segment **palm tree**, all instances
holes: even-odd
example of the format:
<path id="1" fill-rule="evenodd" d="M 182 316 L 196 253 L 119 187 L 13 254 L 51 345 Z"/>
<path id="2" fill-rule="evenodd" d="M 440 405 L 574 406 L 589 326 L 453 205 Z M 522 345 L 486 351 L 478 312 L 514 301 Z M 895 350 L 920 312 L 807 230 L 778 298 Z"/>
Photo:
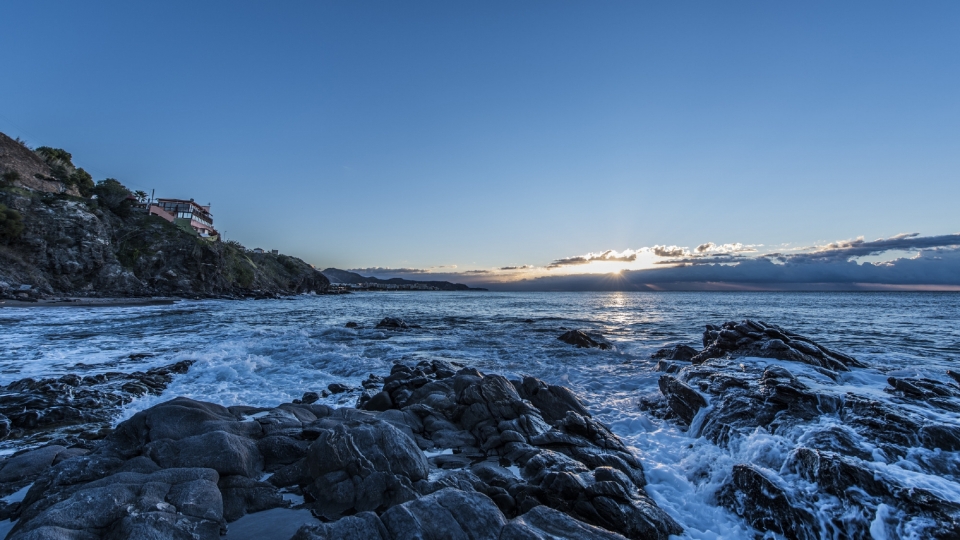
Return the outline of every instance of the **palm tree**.
<path id="1" fill-rule="evenodd" d="M 148 195 L 145 191 L 140 190 L 136 190 L 133 194 L 137 199 L 138 201 L 142 203 L 146 202 Z"/>

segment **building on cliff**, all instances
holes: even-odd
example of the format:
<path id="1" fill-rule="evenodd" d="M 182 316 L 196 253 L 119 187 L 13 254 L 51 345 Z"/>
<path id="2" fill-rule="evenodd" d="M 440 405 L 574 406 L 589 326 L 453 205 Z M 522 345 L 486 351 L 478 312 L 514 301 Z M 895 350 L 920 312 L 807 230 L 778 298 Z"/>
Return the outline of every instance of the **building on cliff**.
<path id="1" fill-rule="evenodd" d="M 178 225 L 185 230 L 191 230 L 201 237 L 213 240 L 219 238 L 218 232 L 214 229 L 212 215 L 210 211 L 210 205 L 200 205 L 192 199 L 187 200 L 179 199 L 167 199 L 161 198 L 149 205 L 148 212 Z"/>

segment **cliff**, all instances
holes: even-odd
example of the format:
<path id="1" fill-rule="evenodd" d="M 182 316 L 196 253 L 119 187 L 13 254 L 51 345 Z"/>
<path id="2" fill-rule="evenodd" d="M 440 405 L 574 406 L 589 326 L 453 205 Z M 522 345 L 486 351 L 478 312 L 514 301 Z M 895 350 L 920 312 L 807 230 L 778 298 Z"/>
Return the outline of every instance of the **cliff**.
<path id="1" fill-rule="evenodd" d="M 0 205 L 18 214 L 23 230 L 0 238 L 0 295 L 11 297 L 21 294 L 13 289 L 25 284 L 32 286 L 28 296 L 49 295 L 106 296 L 267 296 L 325 291 L 330 283 L 322 274 L 304 261 L 290 256 L 252 253 L 236 242 L 214 242 L 199 238 L 158 217 L 137 211 L 114 211 L 92 199 L 71 195 L 76 191 L 48 176 L 36 185 L 22 180 L 33 169 L 43 171 L 44 161 L 33 161 L 30 150 L 15 142 L 15 149 L 6 144 L 0 157 L 0 169 L 19 172 L 18 179 L 8 176 L 0 189 Z"/>

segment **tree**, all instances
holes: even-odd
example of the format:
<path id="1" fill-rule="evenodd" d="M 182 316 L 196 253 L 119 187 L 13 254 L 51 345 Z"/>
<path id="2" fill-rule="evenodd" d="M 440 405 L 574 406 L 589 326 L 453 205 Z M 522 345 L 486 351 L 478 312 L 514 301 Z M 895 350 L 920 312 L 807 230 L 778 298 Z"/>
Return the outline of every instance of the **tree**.
<path id="1" fill-rule="evenodd" d="M 131 192 L 121 183 L 115 179 L 109 178 L 102 181 L 98 182 L 92 190 L 100 205 L 108 209 L 120 217 L 125 217 L 129 215 L 132 207 Z"/>
<path id="2" fill-rule="evenodd" d="M 0 242 L 6 243 L 19 237 L 22 233 L 24 228 L 21 214 L 15 210 L 11 209 L 0 203 Z"/>
<path id="3" fill-rule="evenodd" d="M 133 193 L 139 202 L 144 203 L 146 202 L 148 198 L 148 194 L 144 191 L 140 190 L 138 190 Z"/>

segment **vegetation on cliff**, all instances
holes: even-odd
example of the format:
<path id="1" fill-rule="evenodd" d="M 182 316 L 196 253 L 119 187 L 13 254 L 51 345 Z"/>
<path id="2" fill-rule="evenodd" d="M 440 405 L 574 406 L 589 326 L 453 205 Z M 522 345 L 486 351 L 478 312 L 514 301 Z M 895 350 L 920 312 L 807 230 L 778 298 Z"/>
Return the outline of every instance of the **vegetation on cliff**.
<path id="1" fill-rule="evenodd" d="M 173 224 L 134 207 L 130 190 L 113 178 L 96 183 L 86 181 L 81 169 L 73 166 L 71 155 L 63 150 L 41 147 L 36 154 L 19 143 L 2 145 L 0 149 L 0 173 L 6 181 L 0 184 L 0 293 L 20 284 L 30 285 L 35 294 L 102 296 L 265 296 L 325 291 L 330 283 L 321 273 L 302 260 L 284 255 L 257 254 L 247 251 L 240 243 L 212 241 L 192 235 Z M 62 185 L 60 190 L 48 180 L 41 184 L 24 184 L 22 170 L 34 170 L 44 163 Z M 67 185 L 62 178 L 64 172 L 80 183 Z M 13 140 L 0 133 L 0 143 Z M 88 199 L 83 193 L 97 197 Z"/>

